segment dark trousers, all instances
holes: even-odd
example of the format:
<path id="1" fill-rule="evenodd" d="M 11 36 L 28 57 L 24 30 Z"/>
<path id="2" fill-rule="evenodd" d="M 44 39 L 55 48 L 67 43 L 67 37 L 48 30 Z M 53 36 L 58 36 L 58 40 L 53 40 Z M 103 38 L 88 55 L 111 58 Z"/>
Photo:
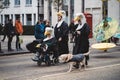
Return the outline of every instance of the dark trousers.
<path id="1" fill-rule="evenodd" d="M 4 41 L 7 35 L 5 33 L 2 40 L 3 41 Z"/>
<path id="2" fill-rule="evenodd" d="M 9 50 L 13 49 L 11 48 L 11 44 L 13 37 L 12 35 L 7 35 L 8 39 L 8 50 Z"/>
<path id="3" fill-rule="evenodd" d="M 21 49 L 21 46 L 19 40 L 20 40 L 19 37 L 21 35 L 17 34 L 16 35 L 16 49 Z"/>
<path id="4" fill-rule="evenodd" d="M 1 48 L 1 41 L 0 44 L 0 53 L 2 51 Z"/>
<path id="5" fill-rule="evenodd" d="M 4 53 L 3 52 L 1 48 L 1 41 L 0 43 L 0 53 Z"/>

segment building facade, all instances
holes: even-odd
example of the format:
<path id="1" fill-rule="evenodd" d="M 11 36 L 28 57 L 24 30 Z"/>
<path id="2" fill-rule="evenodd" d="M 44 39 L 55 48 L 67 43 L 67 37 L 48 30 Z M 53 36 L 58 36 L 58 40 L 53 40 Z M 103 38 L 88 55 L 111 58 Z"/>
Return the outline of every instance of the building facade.
<path id="1" fill-rule="evenodd" d="M 99 23 L 103 18 L 104 15 L 103 10 L 103 2 L 106 1 L 107 1 L 106 15 L 109 17 L 115 18 L 120 24 L 120 0 L 56 0 L 57 1 L 63 1 L 63 5 L 59 4 L 59 9 L 57 4 L 56 6 L 54 3 L 55 0 L 7 0 L 4 1 L 9 1 L 10 3 L 9 7 L 6 8 L 1 11 L 3 12 L 0 12 L 0 23 L 3 23 L 3 25 L 5 21 L 9 19 L 13 19 L 14 22 L 17 17 L 21 17 L 21 22 L 22 20 L 23 25 L 35 25 L 38 19 L 47 19 L 51 21 L 52 26 L 56 26 L 55 25 L 57 21 L 57 13 L 58 9 L 61 10 L 61 9 L 66 11 L 66 19 L 65 19 L 68 24 L 69 24 L 72 18 L 74 18 L 74 15 L 77 13 L 83 12 L 92 14 L 93 30 L 95 26 L 95 25 Z"/>
<path id="2" fill-rule="evenodd" d="M 23 25 L 34 25 L 38 19 L 38 7 L 37 9 L 38 5 L 38 3 L 37 5 L 38 1 L 36 0 L 9 0 L 10 4 L 9 4 L 8 8 L 4 8 L 2 12 L 0 14 L 0 22 L 4 24 L 6 20 L 11 19 L 13 19 L 14 22 L 16 18 L 19 17 L 20 17 L 21 21 L 22 21 Z M 42 2 L 43 0 L 40 1 L 40 0 L 39 1 L 39 15 L 42 19 L 43 17 L 44 12 L 43 7 L 44 7 Z"/>

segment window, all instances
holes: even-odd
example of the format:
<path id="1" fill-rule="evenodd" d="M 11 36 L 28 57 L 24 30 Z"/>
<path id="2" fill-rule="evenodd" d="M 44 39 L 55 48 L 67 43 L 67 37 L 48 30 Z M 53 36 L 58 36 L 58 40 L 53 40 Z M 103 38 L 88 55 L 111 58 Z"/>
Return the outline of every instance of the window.
<path id="1" fill-rule="evenodd" d="M 26 0 L 26 4 L 32 4 L 32 0 Z"/>
<path id="2" fill-rule="evenodd" d="M 3 15 L 1 15 L 1 23 L 3 23 Z"/>
<path id="3" fill-rule="evenodd" d="M 26 14 L 26 25 L 32 25 L 32 15 L 30 14 Z"/>
<path id="4" fill-rule="evenodd" d="M 20 14 L 15 14 L 15 19 L 16 19 L 20 17 Z"/>
<path id="5" fill-rule="evenodd" d="M 8 0 L 3 0 L 4 7 L 8 7 L 10 3 L 10 1 Z"/>
<path id="6" fill-rule="evenodd" d="M 36 14 L 34 14 L 34 24 L 36 24 Z"/>
<path id="7" fill-rule="evenodd" d="M 32 0 L 26 0 L 26 5 L 27 7 L 32 6 Z"/>
<path id="8" fill-rule="evenodd" d="M 20 0 L 14 0 L 15 4 L 15 6 L 20 6 Z"/>
<path id="9" fill-rule="evenodd" d="M 24 26 L 24 14 L 22 14 L 22 23 Z"/>

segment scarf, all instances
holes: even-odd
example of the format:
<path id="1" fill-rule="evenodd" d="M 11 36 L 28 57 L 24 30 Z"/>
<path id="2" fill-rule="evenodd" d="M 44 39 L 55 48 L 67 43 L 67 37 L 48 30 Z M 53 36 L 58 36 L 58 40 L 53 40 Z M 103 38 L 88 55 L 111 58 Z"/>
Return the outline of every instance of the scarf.
<path id="1" fill-rule="evenodd" d="M 59 21 L 57 24 L 57 28 L 59 28 L 63 22 L 63 20 Z"/>

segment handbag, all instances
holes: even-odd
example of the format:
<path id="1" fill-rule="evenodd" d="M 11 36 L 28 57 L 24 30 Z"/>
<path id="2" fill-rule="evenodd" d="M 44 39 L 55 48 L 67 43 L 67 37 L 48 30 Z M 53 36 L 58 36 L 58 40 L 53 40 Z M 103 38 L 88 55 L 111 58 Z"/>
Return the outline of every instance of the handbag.
<path id="1" fill-rule="evenodd" d="M 22 44 L 23 43 L 23 39 L 20 35 L 19 37 L 19 43 Z"/>

